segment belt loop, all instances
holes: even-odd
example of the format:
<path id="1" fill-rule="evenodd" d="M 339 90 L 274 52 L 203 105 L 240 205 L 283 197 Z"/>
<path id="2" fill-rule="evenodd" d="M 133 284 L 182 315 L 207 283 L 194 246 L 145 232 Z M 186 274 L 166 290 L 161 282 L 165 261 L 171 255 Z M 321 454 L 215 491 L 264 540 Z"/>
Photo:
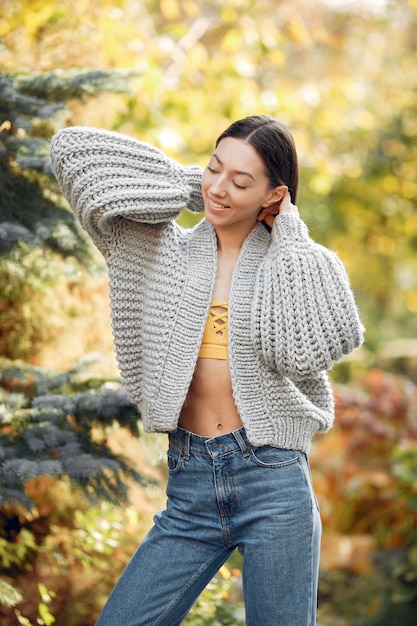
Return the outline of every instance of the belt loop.
<path id="1" fill-rule="evenodd" d="M 190 456 L 190 446 L 191 432 L 187 431 L 185 433 L 185 438 L 184 447 L 183 452 L 184 450 L 184 458 L 187 460 L 189 460 Z"/>
<path id="2" fill-rule="evenodd" d="M 233 432 L 233 434 L 242 452 L 244 457 L 245 457 L 249 456 L 249 452 L 250 444 L 246 443 L 243 438 L 239 430 Z"/>

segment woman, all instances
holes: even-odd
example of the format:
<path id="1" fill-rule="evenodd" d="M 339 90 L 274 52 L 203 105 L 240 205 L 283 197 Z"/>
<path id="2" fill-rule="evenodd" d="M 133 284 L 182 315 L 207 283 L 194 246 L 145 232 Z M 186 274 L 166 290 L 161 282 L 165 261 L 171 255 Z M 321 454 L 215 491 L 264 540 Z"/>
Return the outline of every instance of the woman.
<path id="1" fill-rule="evenodd" d="M 111 289 L 112 321 L 116 352 L 125 386 L 141 410 L 145 431 L 169 432 L 167 509 L 154 517 L 155 524 L 127 566 L 98 619 L 97 626 L 179 625 L 200 593 L 237 547 L 243 556 L 243 584 L 247 626 L 311 626 L 315 624 L 321 524 L 306 456 L 314 433 L 328 431 L 333 421 L 333 397 L 326 372 L 338 360 L 362 343 L 363 330 L 343 266 L 334 253 L 312 241 L 295 205 L 298 181 L 298 164 L 292 136 L 284 125 L 267 116 L 251 116 L 233 124 L 217 139 L 216 148 L 203 174 L 199 168 L 181 166 L 150 145 L 115 133 L 85 128 L 68 128 L 58 133 L 51 145 L 51 163 L 64 195 L 108 263 Z M 185 206 L 194 211 L 204 211 L 204 218 L 194 229 L 182 229 L 174 220 Z"/>

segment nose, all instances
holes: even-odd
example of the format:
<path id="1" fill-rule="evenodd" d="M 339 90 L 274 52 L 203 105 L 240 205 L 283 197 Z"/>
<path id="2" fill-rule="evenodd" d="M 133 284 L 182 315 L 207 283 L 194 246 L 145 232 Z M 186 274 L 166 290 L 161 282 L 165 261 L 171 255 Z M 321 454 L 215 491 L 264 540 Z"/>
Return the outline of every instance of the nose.
<path id="1" fill-rule="evenodd" d="M 215 179 L 210 186 L 210 190 L 213 195 L 220 197 L 224 197 L 227 192 L 226 189 L 226 184 L 225 177 L 220 174 L 218 175 L 217 175 Z"/>

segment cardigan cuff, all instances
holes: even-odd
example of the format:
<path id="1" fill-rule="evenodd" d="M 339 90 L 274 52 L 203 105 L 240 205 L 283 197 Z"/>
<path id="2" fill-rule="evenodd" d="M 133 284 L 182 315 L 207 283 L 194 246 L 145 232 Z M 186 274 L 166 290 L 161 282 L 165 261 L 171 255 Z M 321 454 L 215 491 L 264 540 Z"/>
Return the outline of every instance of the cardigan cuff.
<path id="1" fill-rule="evenodd" d="M 204 201 L 203 201 L 201 184 L 202 176 L 202 168 L 198 166 L 184 166 L 170 158 L 167 158 L 170 169 L 170 177 L 184 193 L 187 198 L 186 208 L 196 213 L 204 211 Z"/>
<path id="2" fill-rule="evenodd" d="M 309 236 L 307 226 L 300 218 L 290 214 L 283 214 L 277 216 L 275 219 L 272 233 L 273 237 L 286 240 L 306 240 Z"/>

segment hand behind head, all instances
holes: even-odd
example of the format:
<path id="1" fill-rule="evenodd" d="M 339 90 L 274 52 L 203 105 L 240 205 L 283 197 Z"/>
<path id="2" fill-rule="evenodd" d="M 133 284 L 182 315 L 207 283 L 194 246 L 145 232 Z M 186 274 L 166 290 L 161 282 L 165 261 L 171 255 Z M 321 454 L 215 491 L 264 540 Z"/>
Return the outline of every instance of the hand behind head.
<path id="1" fill-rule="evenodd" d="M 291 199 L 288 189 L 282 199 L 275 203 L 267 207 L 263 207 L 257 217 L 258 221 L 264 221 L 272 228 L 274 220 L 277 215 L 288 214 L 293 215 L 299 218 L 299 212 L 297 206 L 291 203 Z"/>

